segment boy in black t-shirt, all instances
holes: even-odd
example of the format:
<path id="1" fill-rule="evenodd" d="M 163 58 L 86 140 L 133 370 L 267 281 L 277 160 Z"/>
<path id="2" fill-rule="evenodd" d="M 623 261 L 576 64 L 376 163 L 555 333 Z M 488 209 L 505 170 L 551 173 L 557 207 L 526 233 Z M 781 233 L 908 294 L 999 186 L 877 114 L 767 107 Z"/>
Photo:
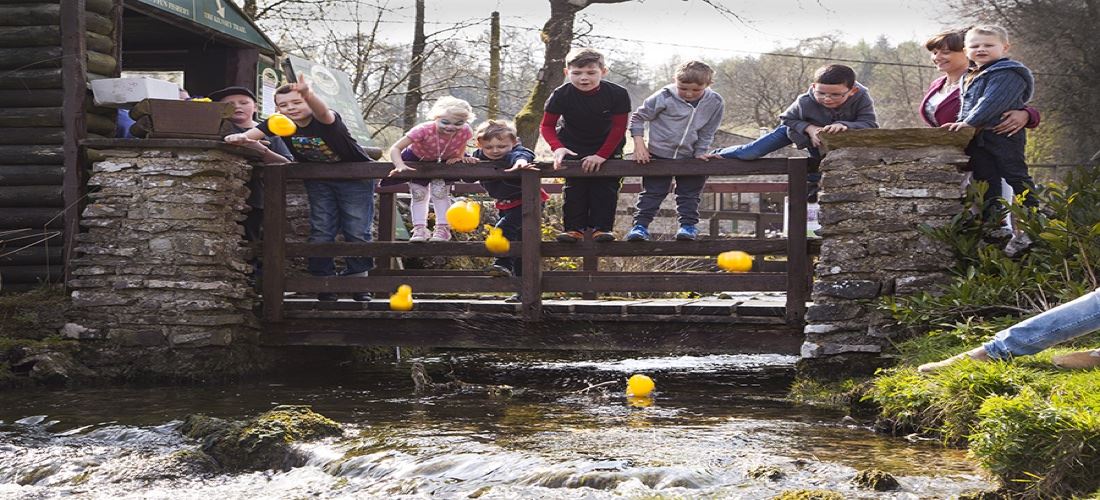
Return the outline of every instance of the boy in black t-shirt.
<path id="1" fill-rule="evenodd" d="M 298 162 L 362 162 L 371 161 L 351 136 L 340 116 L 328 107 L 320 97 L 313 92 L 303 78 L 300 82 L 284 85 L 276 90 L 275 101 L 278 110 L 296 124 L 297 129 L 291 136 L 282 138 Z M 310 208 L 310 243 L 334 242 L 339 229 L 347 242 L 370 241 L 374 201 L 374 179 L 358 180 L 305 180 Z M 241 144 L 259 140 L 271 133 L 266 120 L 254 128 L 242 133 L 226 136 L 225 142 Z M 309 257 L 308 270 L 313 276 L 336 276 L 336 271 L 333 257 Z M 346 276 L 363 275 L 373 267 L 373 258 L 346 257 L 346 268 L 341 274 Z M 337 300 L 336 294 L 324 292 L 317 295 L 318 300 L 331 301 Z M 370 293 L 355 293 L 352 298 L 357 301 L 370 301 Z"/>
<path id="2" fill-rule="evenodd" d="M 565 74 L 569 81 L 553 91 L 547 100 L 540 128 L 541 134 L 553 150 L 555 168 L 561 168 L 562 159 L 579 159 L 585 172 L 595 172 L 608 158 L 621 158 L 631 105 L 629 95 L 623 87 L 601 80 L 608 72 L 602 54 L 592 49 L 573 49 L 566 59 Z M 583 232 L 592 228 L 595 241 L 610 241 L 616 239 L 612 232 L 621 178 L 613 177 L 595 177 L 591 178 L 567 178 L 564 188 L 563 220 L 564 232 L 557 236 L 557 241 L 574 242 L 583 239 Z"/>

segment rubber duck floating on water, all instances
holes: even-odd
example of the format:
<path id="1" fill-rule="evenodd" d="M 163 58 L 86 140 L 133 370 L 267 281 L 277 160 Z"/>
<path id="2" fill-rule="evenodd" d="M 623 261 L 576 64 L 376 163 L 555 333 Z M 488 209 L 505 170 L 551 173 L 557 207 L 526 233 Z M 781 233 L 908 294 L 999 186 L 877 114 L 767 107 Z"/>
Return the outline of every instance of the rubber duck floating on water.
<path id="1" fill-rule="evenodd" d="M 479 203 L 471 201 L 458 201 L 451 206 L 446 212 L 446 218 L 448 223 L 453 231 L 462 232 L 470 232 L 476 230 L 480 222 L 480 211 L 481 207 Z"/>
<path id="2" fill-rule="evenodd" d="M 492 254 L 503 254 L 508 252 L 510 248 L 510 241 L 504 237 L 502 233 L 502 229 L 495 227 L 490 227 L 488 236 L 485 240 L 485 246 Z"/>
<path id="3" fill-rule="evenodd" d="M 729 251 L 718 254 L 717 263 L 720 268 L 726 271 L 735 272 L 746 272 L 752 269 L 754 258 L 746 252 L 740 251 Z"/>
<path id="4" fill-rule="evenodd" d="M 281 137 L 286 137 L 292 135 L 296 132 L 297 128 L 296 124 L 290 119 L 284 115 L 279 113 L 274 113 L 268 117 L 268 127 L 271 132 Z"/>
<path id="5" fill-rule="evenodd" d="M 413 308 L 412 287 L 404 284 L 399 286 L 396 292 L 390 296 L 390 309 L 396 311 L 408 311 Z"/>
<path id="6" fill-rule="evenodd" d="M 649 377 L 642 374 L 634 374 L 628 379 L 627 383 L 626 396 L 640 398 L 649 397 L 655 389 L 655 382 Z"/>

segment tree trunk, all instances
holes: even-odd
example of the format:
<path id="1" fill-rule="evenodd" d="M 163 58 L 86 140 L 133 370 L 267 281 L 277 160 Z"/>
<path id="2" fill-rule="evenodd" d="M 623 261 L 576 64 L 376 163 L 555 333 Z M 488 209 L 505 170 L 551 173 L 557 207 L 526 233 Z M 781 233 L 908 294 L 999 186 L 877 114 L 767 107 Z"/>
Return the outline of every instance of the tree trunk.
<path id="1" fill-rule="evenodd" d="M 257 0 L 244 0 L 244 3 L 242 9 L 247 17 L 250 19 L 255 20 L 258 9 L 257 6 Z"/>
<path id="2" fill-rule="evenodd" d="M 500 72 L 500 19 L 499 12 L 494 11 L 491 15 L 490 46 L 490 69 L 488 86 L 487 119 L 497 119 L 499 112 Z"/>
<path id="3" fill-rule="evenodd" d="M 538 74 L 537 80 L 528 100 L 521 111 L 516 115 L 515 120 L 521 142 L 533 150 L 539 136 L 539 124 L 542 118 L 544 103 L 554 89 L 564 81 L 565 56 L 570 52 L 573 35 L 573 27 L 576 13 L 581 9 L 567 0 L 550 0 L 551 14 L 540 34 L 542 40 L 545 45 L 544 62 Z"/>
<path id="4" fill-rule="evenodd" d="M 424 13 L 425 7 L 424 0 L 416 0 L 414 35 L 408 81 L 403 113 L 403 129 L 408 130 L 417 124 L 417 109 L 424 98 L 421 91 L 423 56 L 426 46 L 426 38 L 424 30 Z"/>

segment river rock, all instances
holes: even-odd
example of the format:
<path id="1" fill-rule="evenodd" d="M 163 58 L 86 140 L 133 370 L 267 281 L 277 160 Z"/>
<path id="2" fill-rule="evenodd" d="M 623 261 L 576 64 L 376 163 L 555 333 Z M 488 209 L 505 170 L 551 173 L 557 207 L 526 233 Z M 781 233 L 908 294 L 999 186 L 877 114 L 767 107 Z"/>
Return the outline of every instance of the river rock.
<path id="1" fill-rule="evenodd" d="M 889 491 L 897 489 L 899 485 L 898 481 L 890 474 L 884 471 L 877 469 L 866 469 L 858 472 L 851 481 L 855 484 L 863 488 L 871 489 L 877 491 Z"/>
<path id="2" fill-rule="evenodd" d="M 227 421 L 198 414 L 188 416 L 178 430 L 188 437 L 202 440 L 201 451 L 211 457 L 221 469 L 232 471 L 277 469 L 286 470 L 301 465 L 306 459 L 292 447 L 292 443 L 315 440 L 321 438 L 341 435 L 343 431 L 337 423 L 303 405 L 282 405 L 252 419 L 244 421 Z"/>
<path id="3" fill-rule="evenodd" d="M 838 492 L 827 490 L 801 489 L 797 490 L 785 490 L 772 499 L 774 500 L 844 500 L 844 496 Z"/>

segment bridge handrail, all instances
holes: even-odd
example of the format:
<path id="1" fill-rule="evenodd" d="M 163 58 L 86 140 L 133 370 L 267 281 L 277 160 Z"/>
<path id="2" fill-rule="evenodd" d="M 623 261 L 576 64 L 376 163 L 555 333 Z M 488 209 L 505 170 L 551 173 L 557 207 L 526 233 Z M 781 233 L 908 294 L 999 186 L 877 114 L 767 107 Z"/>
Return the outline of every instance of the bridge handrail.
<path id="1" fill-rule="evenodd" d="M 643 166 L 627 160 L 607 160 L 598 172 L 584 172 L 577 161 L 568 161 L 557 171 L 548 162 L 538 162 L 539 170 L 504 172 L 505 164 L 445 164 L 408 162 L 416 170 L 393 176 L 399 179 L 484 180 L 496 179 L 519 179 L 522 193 L 522 239 L 509 254 L 522 257 L 522 277 L 509 279 L 459 274 L 451 276 L 416 276 L 416 290 L 423 292 L 446 291 L 509 291 L 519 280 L 523 319 L 537 322 L 542 315 L 541 296 L 544 290 L 575 291 L 683 291 L 687 285 L 699 290 L 722 290 L 725 284 L 738 283 L 766 287 L 785 286 L 787 293 L 787 322 L 802 322 L 809 293 L 809 264 L 806 233 L 806 179 L 809 162 L 806 158 L 777 158 L 747 162 L 736 160 L 655 160 Z M 638 244 L 596 243 L 590 241 L 568 244 L 541 241 L 542 206 L 539 192 L 543 178 L 631 177 L 644 176 L 691 175 L 724 176 L 765 175 L 787 175 L 788 217 L 786 245 L 787 273 L 754 272 L 737 275 L 710 273 L 611 273 L 597 271 L 598 256 L 622 255 L 714 255 L 736 243 L 738 248 L 761 251 L 778 249 L 775 243 L 747 243 L 754 240 L 705 240 L 693 242 L 654 242 Z M 414 279 L 388 275 L 365 278 L 286 277 L 286 257 L 307 253 L 316 256 L 334 256 L 451 255 L 488 255 L 483 245 L 460 242 L 414 245 L 391 242 L 304 244 L 286 242 L 286 182 L 291 179 L 366 179 L 387 177 L 393 166 L 388 162 L 334 163 L 330 164 L 306 163 L 263 167 L 265 178 L 263 312 L 265 321 L 278 322 L 283 320 L 283 297 L 288 288 L 300 291 L 393 291 L 401 281 Z M 553 256 L 585 257 L 582 272 L 561 273 L 541 271 L 542 258 Z M 389 202 L 381 205 L 379 213 L 380 234 L 383 222 L 393 223 L 392 193 Z"/>

